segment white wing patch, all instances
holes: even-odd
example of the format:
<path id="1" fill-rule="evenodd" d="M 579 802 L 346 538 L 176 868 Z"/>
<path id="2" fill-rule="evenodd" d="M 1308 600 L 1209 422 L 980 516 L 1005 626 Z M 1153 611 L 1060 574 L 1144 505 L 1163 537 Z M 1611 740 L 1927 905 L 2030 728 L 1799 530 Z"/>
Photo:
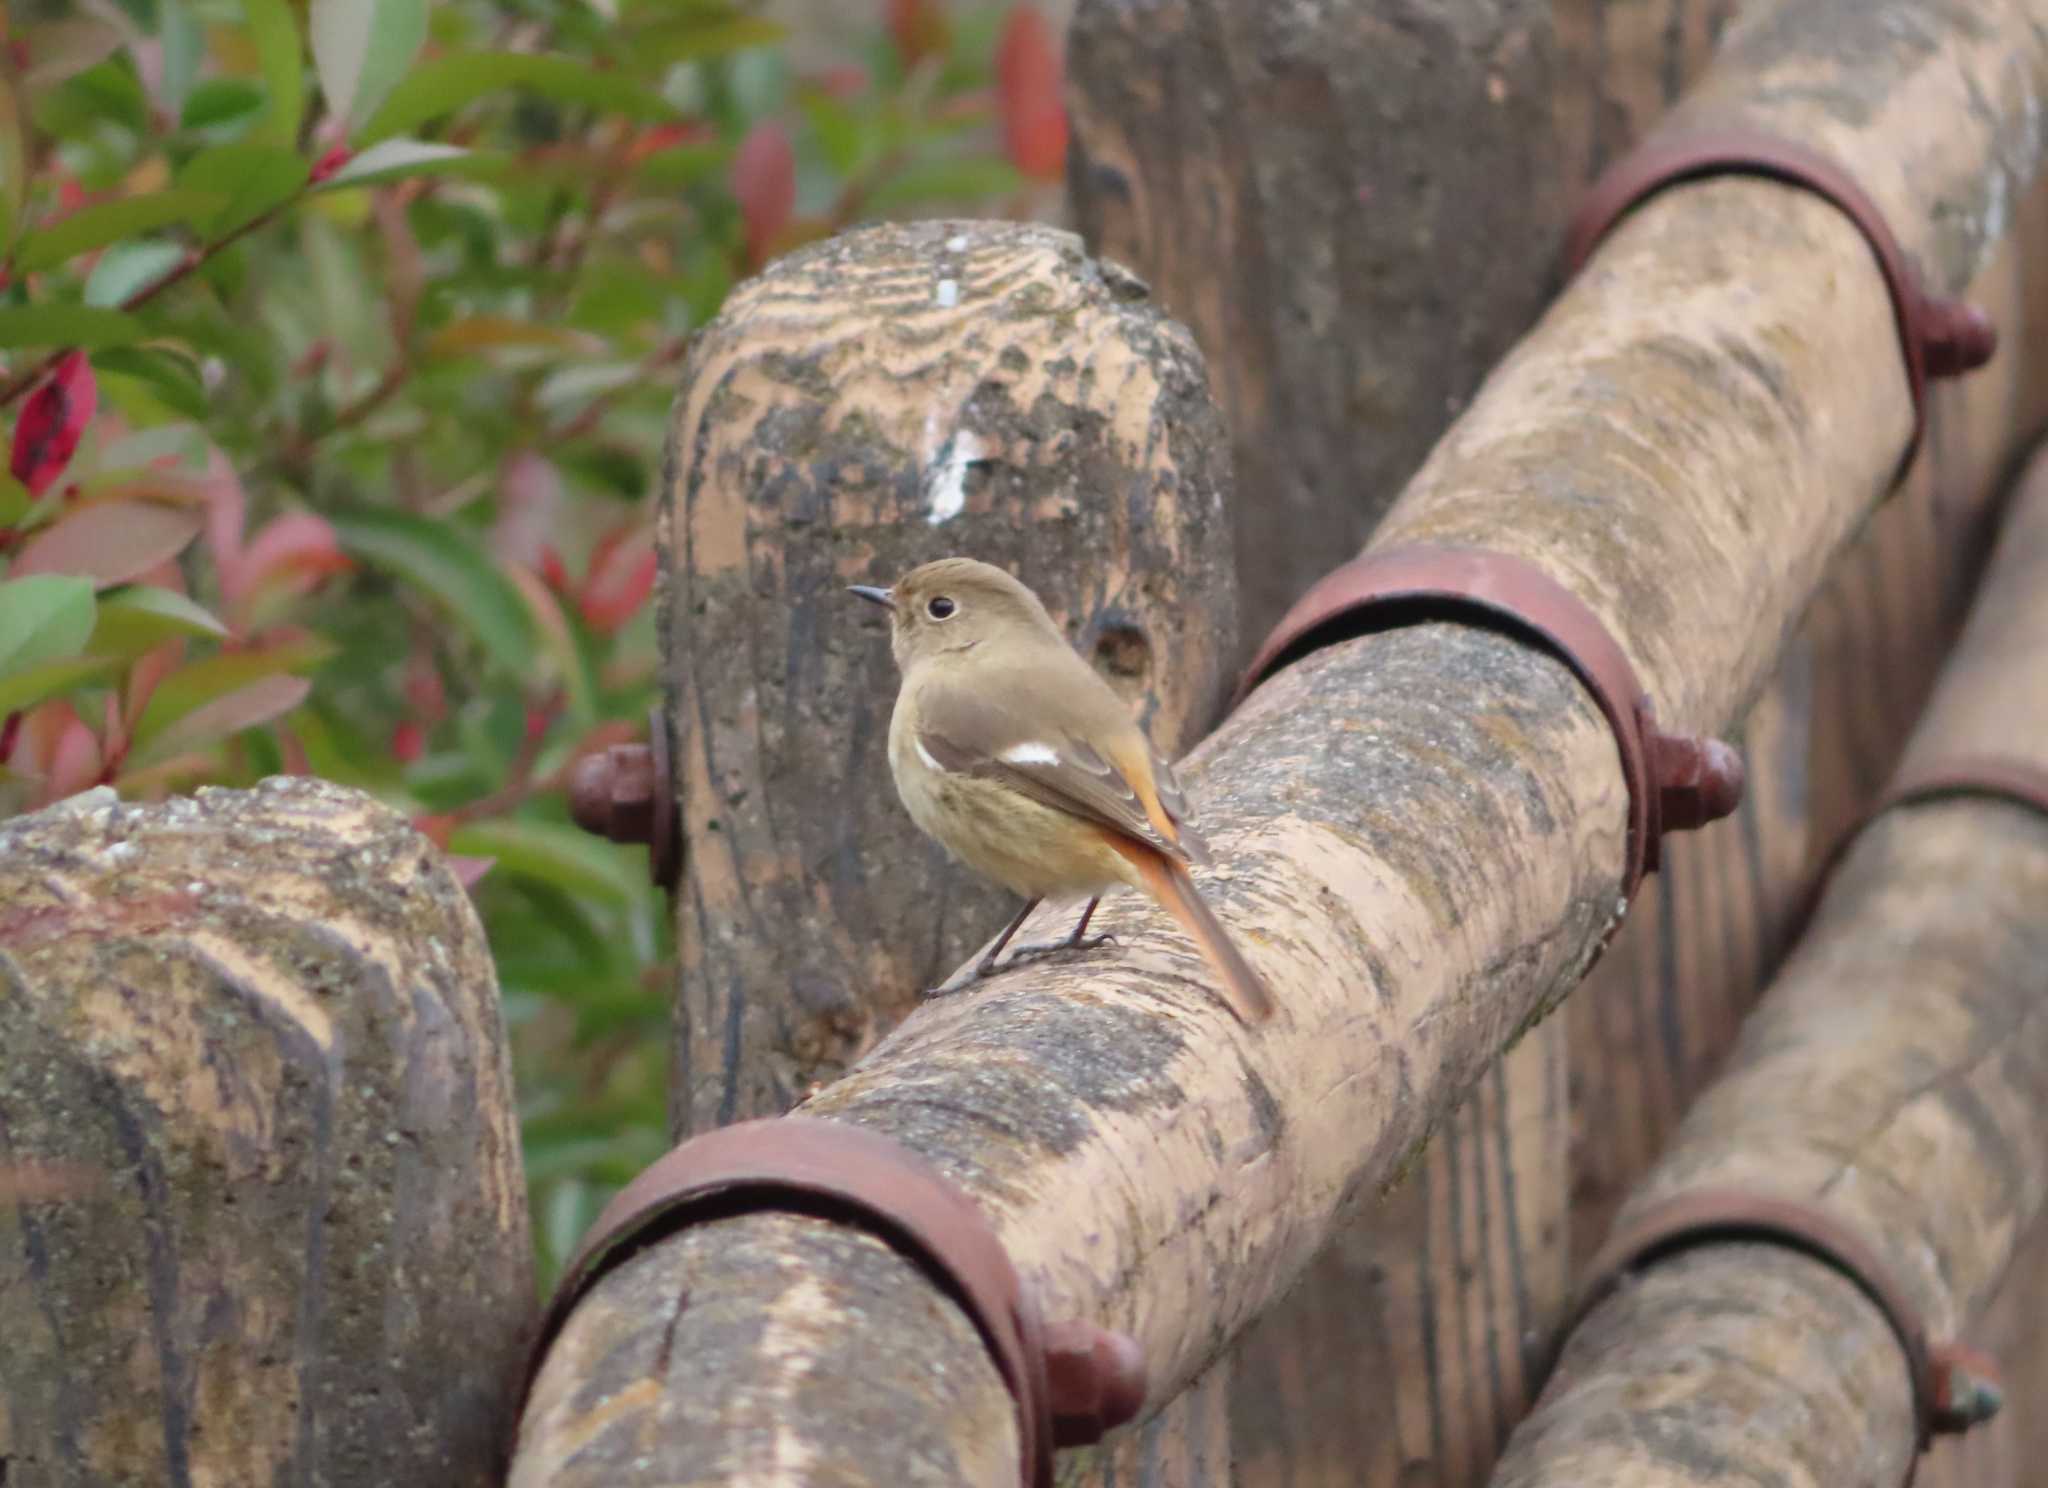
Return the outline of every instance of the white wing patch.
<path id="1" fill-rule="evenodd" d="M 916 753 L 925 766 L 934 771 L 944 773 L 945 767 L 930 752 L 921 740 L 914 740 Z"/>
<path id="2" fill-rule="evenodd" d="M 1014 765 L 1057 765 L 1060 761 L 1059 753 L 1048 745 L 1033 741 L 1028 741 L 1011 746 L 998 756 L 1003 762 Z"/>

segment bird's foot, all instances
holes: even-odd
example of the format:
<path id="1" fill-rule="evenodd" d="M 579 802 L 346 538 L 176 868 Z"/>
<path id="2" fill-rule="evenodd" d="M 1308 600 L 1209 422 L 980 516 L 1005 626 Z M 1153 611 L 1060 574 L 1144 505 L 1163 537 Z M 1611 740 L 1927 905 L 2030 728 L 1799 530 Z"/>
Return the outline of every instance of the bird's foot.
<path id="1" fill-rule="evenodd" d="M 1039 943 L 1018 947 L 1011 954 L 1009 961 L 1013 963 L 1030 958 L 1072 951 L 1084 952 L 1117 943 L 1113 934 L 1103 933 L 1090 937 L 1067 937 L 1057 941 Z"/>

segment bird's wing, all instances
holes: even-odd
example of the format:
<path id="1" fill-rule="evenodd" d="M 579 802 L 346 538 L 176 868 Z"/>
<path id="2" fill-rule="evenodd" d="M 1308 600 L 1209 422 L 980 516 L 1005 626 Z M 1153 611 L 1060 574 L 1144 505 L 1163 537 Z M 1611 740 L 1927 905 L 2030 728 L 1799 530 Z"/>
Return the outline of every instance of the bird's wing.
<path id="1" fill-rule="evenodd" d="M 1180 824 L 1187 807 L 1177 782 L 1135 725 L 1101 750 L 1065 731 L 1037 727 L 1023 710 L 959 687 L 929 687 L 920 699 L 915 742 L 930 766 L 996 781 L 1042 804 L 1073 814 L 1142 841 L 1176 858 L 1198 863 L 1208 861 L 1202 843 Z"/>

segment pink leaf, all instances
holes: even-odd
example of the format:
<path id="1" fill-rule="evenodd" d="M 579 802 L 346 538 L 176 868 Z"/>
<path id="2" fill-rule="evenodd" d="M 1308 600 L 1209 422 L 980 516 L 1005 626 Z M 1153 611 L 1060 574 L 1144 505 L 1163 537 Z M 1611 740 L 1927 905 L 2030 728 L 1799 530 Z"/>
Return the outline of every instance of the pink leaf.
<path id="1" fill-rule="evenodd" d="M 414 720 L 406 719 L 399 722 L 395 727 L 388 747 L 392 758 L 400 764 L 408 765 L 416 761 L 425 750 L 425 733 L 420 724 Z"/>
<path id="2" fill-rule="evenodd" d="M 942 0 L 888 0 L 887 25 L 905 67 L 911 67 L 928 55 L 944 52 L 950 43 L 950 26 Z"/>
<path id="3" fill-rule="evenodd" d="M 219 452 L 209 451 L 210 468 L 207 483 L 205 540 L 219 574 L 224 595 L 232 602 L 240 593 L 235 586 L 235 571 L 242 554 L 246 512 L 246 497 L 240 482 Z"/>
<path id="4" fill-rule="evenodd" d="M 493 857 L 482 857 L 449 855 L 446 860 L 451 871 L 466 890 L 472 890 L 478 882 L 498 861 Z"/>
<path id="5" fill-rule="evenodd" d="M 129 581 L 182 551 L 200 531 L 200 519 L 191 513 L 145 502 L 108 501 L 79 508 L 35 536 L 21 551 L 10 574 L 15 577 L 36 573 L 72 574 L 91 578 L 100 587 Z"/>
<path id="6" fill-rule="evenodd" d="M 641 527 L 608 535 L 593 552 L 590 568 L 578 599 L 578 610 L 587 625 L 602 635 L 617 630 L 639 610 L 652 591 L 658 566 L 651 530 Z"/>
<path id="7" fill-rule="evenodd" d="M 224 572 L 223 589 L 233 599 L 241 599 L 266 584 L 284 584 L 300 592 L 311 588 L 321 577 L 350 568 L 350 561 L 341 549 L 334 528 L 327 520 L 311 513 L 297 512 L 282 514 L 265 525 L 232 565 L 232 583 Z"/>
<path id="8" fill-rule="evenodd" d="M 151 757 L 161 757 L 181 749 L 200 746 L 277 718 L 297 707 L 311 689 L 309 679 L 287 674 L 275 674 L 258 679 L 190 711 L 148 744 Z"/>
<path id="9" fill-rule="evenodd" d="M 770 120 L 756 124 L 739 146 L 732 165 L 732 184 L 746 231 L 750 257 L 756 265 L 764 260 L 774 239 L 787 226 L 795 205 L 795 164 L 793 148 L 786 130 L 780 123 Z"/>
<path id="10" fill-rule="evenodd" d="M 99 742 L 93 731 L 74 715 L 66 723 L 56 740 L 45 781 L 45 793 L 48 800 L 62 799 L 92 786 L 98 782 L 102 769 Z"/>
<path id="11" fill-rule="evenodd" d="M 33 494 L 41 494 L 68 466 L 84 429 L 97 408 L 97 386 L 85 353 L 72 350 L 60 360 L 52 376 L 44 381 L 29 398 L 15 426 L 11 472 Z"/>
<path id="12" fill-rule="evenodd" d="M 563 483 L 554 464 L 533 451 L 520 451 L 507 458 L 500 470 L 497 515 L 489 535 L 489 550 L 498 558 L 532 569 L 539 566 L 543 547 L 559 522 L 564 500 Z"/>
<path id="13" fill-rule="evenodd" d="M 1006 150 L 1013 164 L 1028 177 L 1050 181 L 1062 178 L 1067 146 L 1067 121 L 1063 103 L 1063 67 L 1052 29 L 1035 4 L 1021 3 L 1012 8 L 999 43 L 996 60 L 999 98 Z"/>
<path id="14" fill-rule="evenodd" d="M 159 684 L 182 663 L 187 647 L 187 638 L 177 636 L 141 656 L 129 667 L 124 733 L 130 733 Z"/>

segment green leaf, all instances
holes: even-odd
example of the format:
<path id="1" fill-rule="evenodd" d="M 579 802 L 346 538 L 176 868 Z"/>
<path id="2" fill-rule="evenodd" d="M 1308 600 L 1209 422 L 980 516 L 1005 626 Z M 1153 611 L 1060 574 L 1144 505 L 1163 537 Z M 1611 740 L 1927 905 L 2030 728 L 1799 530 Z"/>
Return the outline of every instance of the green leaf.
<path id="1" fill-rule="evenodd" d="M 0 347 L 58 347 L 75 346 L 89 349 L 139 340 L 145 332 L 140 319 L 116 310 L 66 304 L 44 304 L 0 308 Z"/>
<path id="2" fill-rule="evenodd" d="M 180 667 L 163 679 L 151 696 L 138 721 L 133 738 L 134 750 L 138 755 L 185 718 L 264 679 L 309 671 L 332 654 L 333 648 L 322 640 L 306 639 L 255 651 L 226 652 Z"/>
<path id="3" fill-rule="evenodd" d="M 120 666 L 118 659 L 89 656 L 51 662 L 0 678 L 0 716 L 27 709 L 51 697 L 100 680 Z"/>
<path id="4" fill-rule="evenodd" d="M 186 249 L 171 241 L 158 239 L 119 243 L 108 248 L 96 262 L 84 288 L 83 296 L 86 306 L 113 308 L 120 306 L 132 296 L 171 272 L 186 257 Z"/>
<path id="5" fill-rule="evenodd" d="M 180 636 L 225 637 L 228 629 L 218 618 L 190 599 L 171 590 L 145 585 L 131 585 L 108 591 L 100 598 L 96 625 L 92 629 L 90 645 L 95 654 L 132 658 L 167 640 Z"/>
<path id="6" fill-rule="evenodd" d="M 0 471 L 0 527 L 14 526 L 26 515 L 35 504 L 35 500 L 20 480 L 8 472 Z"/>
<path id="7" fill-rule="evenodd" d="M 670 66 L 681 61 L 723 56 L 749 48 L 774 44 L 785 38 L 786 28 L 774 22 L 749 16 L 729 19 L 672 21 L 636 29 L 623 45 L 639 65 Z"/>
<path id="8" fill-rule="evenodd" d="M 185 191 L 213 193 L 222 199 L 223 204 L 197 221 L 203 232 L 218 239 L 286 201 L 305 186 L 309 173 L 307 164 L 296 152 L 270 145 L 235 143 L 206 149 L 188 161 L 177 177 L 178 186 Z"/>
<path id="9" fill-rule="evenodd" d="M 334 115 L 358 122 L 372 116 L 384 98 L 406 72 L 427 36 L 427 0 L 310 0 L 309 29 L 314 60 L 328 108 Z"/>
<path id="10" fill-rule="evenodd" d="M 133 379 L 172 412 L 194 420 L 203 420 L 211 409 L 199 371 L 185 356 L 163 347 L 132 346 L 103 349 L 92 354 L 92 365 L 98 373 Z"/>
<path id="11" fill-rule="evenodd" d="M 18 266 L 26 272 L 38 272 L 58 265 L 73 257 L 115 242 L 177 223 L 203 221 L 226 205 L 226 197 L 220 192 L 173 189 L 127 198 L 80 210 L 47 229 L 24 237 L 15 254 Z"/>
<path id="12" fill-rule="evenodd" d="M 317 185 L 316 192 L 324 192 L 347 186 L 356 186 L 445 170 L 472 157 L 470 152 L 460 147 L 408 139 L 388 139 L 373 145 L 354 157 L 337 172 Z"/>
<path id="13" fill-rule="evenodd" d="M 460 827 L 450 835 L 448 850 L 455 854 L 496 858 L 497 871 L 539 880 L 569 893 L 632 904 L 643 896 L 646 877 L 644 864 L 635 861 L 633 855 L 574 826 L 523 819 L 504 818 Z"/>
<path id="14" fill-rule="evenodd" d="M 578 59 L 563 56 L 505 53 L 465 53 L 423 63 L 395 87 L 372 119 L 357 132 L 356 140 L 365 144 L 409 133 L 484 96 L 513 87 L 525 88 L 557 102 L 581 104 L 637 118 L 661 118 L 674 112 L 660 96 L 611 71 L 600 70 Z"/>
<path id="15" fill-rule="evenodd" d="M 251 132 L 251 141 L 289 148 L 295 145 L 304 107 L 303 61 L 301 39 L 291 6 L 284 0 L 244 0 L 248 22 L 269 104 L 262 120 Z"/>
<path id="16" fill-rule="evenodd" d="M 799 95 L 799 102 L 817 139 L 821 154 L 834 172 L 841 176 L 852 176 L 868 153 L 874 135 L 864 119 L 835 98 L 819 89 L 806 89 Z"/>
<path id="17" fill-rule="evenodd" d="M 25 110 L 20 91 L 9 75 L 0 72 L 0 243 L 11 242 L 27 192 L 28 176 L 25 143 Z"/>
<path id="18" fill-rule="evenodd" d="M 979 204 L 1015 193 L 1025 185 L 1025 178 L 1008 162 L 991 156 L 933 160 L 908 166 L 888 178 L 865 200 L 864 211 L 881 217 L 908 207 L 939 203 Z"/>
<path id="19" fill-rule="evenodd" d="M 70 659 L 84 649 L 93 631 L 95 609 L 92 584 L 86 579 L 59 575 L 38 575 L 0 582 L 0 678 L 47 663 Z"/>
<path id="20" fill-rule="evenodd" d="M 218 77 L 199 82 L 186 98 L 180 120 L 180 127 L 189 130 L 205 129 L 250 118 L 263 109 L 267 101 L 264 88 L 259 83 L 241 77 Z"/>
<path id="21" fill-rule="evenodd" d="M 161 46 L 160 99 L 166 111 L 173 116 L 179 115 L 196 77 L 205 46 L 204 35 L 188 7 L 187 0 L 159 0 L 159 39 Z"/>
<path id="22" fill-rule="evenodd" d="M 378 509 L 361 509 L 332 518 L 344 549 L 435 597 L 478 642 L 496 667 L 515 676 L 526 668 L 533 646 L 532 628 L 522 599 L 477 543 L 453 525 L 401 512 Z"/>

